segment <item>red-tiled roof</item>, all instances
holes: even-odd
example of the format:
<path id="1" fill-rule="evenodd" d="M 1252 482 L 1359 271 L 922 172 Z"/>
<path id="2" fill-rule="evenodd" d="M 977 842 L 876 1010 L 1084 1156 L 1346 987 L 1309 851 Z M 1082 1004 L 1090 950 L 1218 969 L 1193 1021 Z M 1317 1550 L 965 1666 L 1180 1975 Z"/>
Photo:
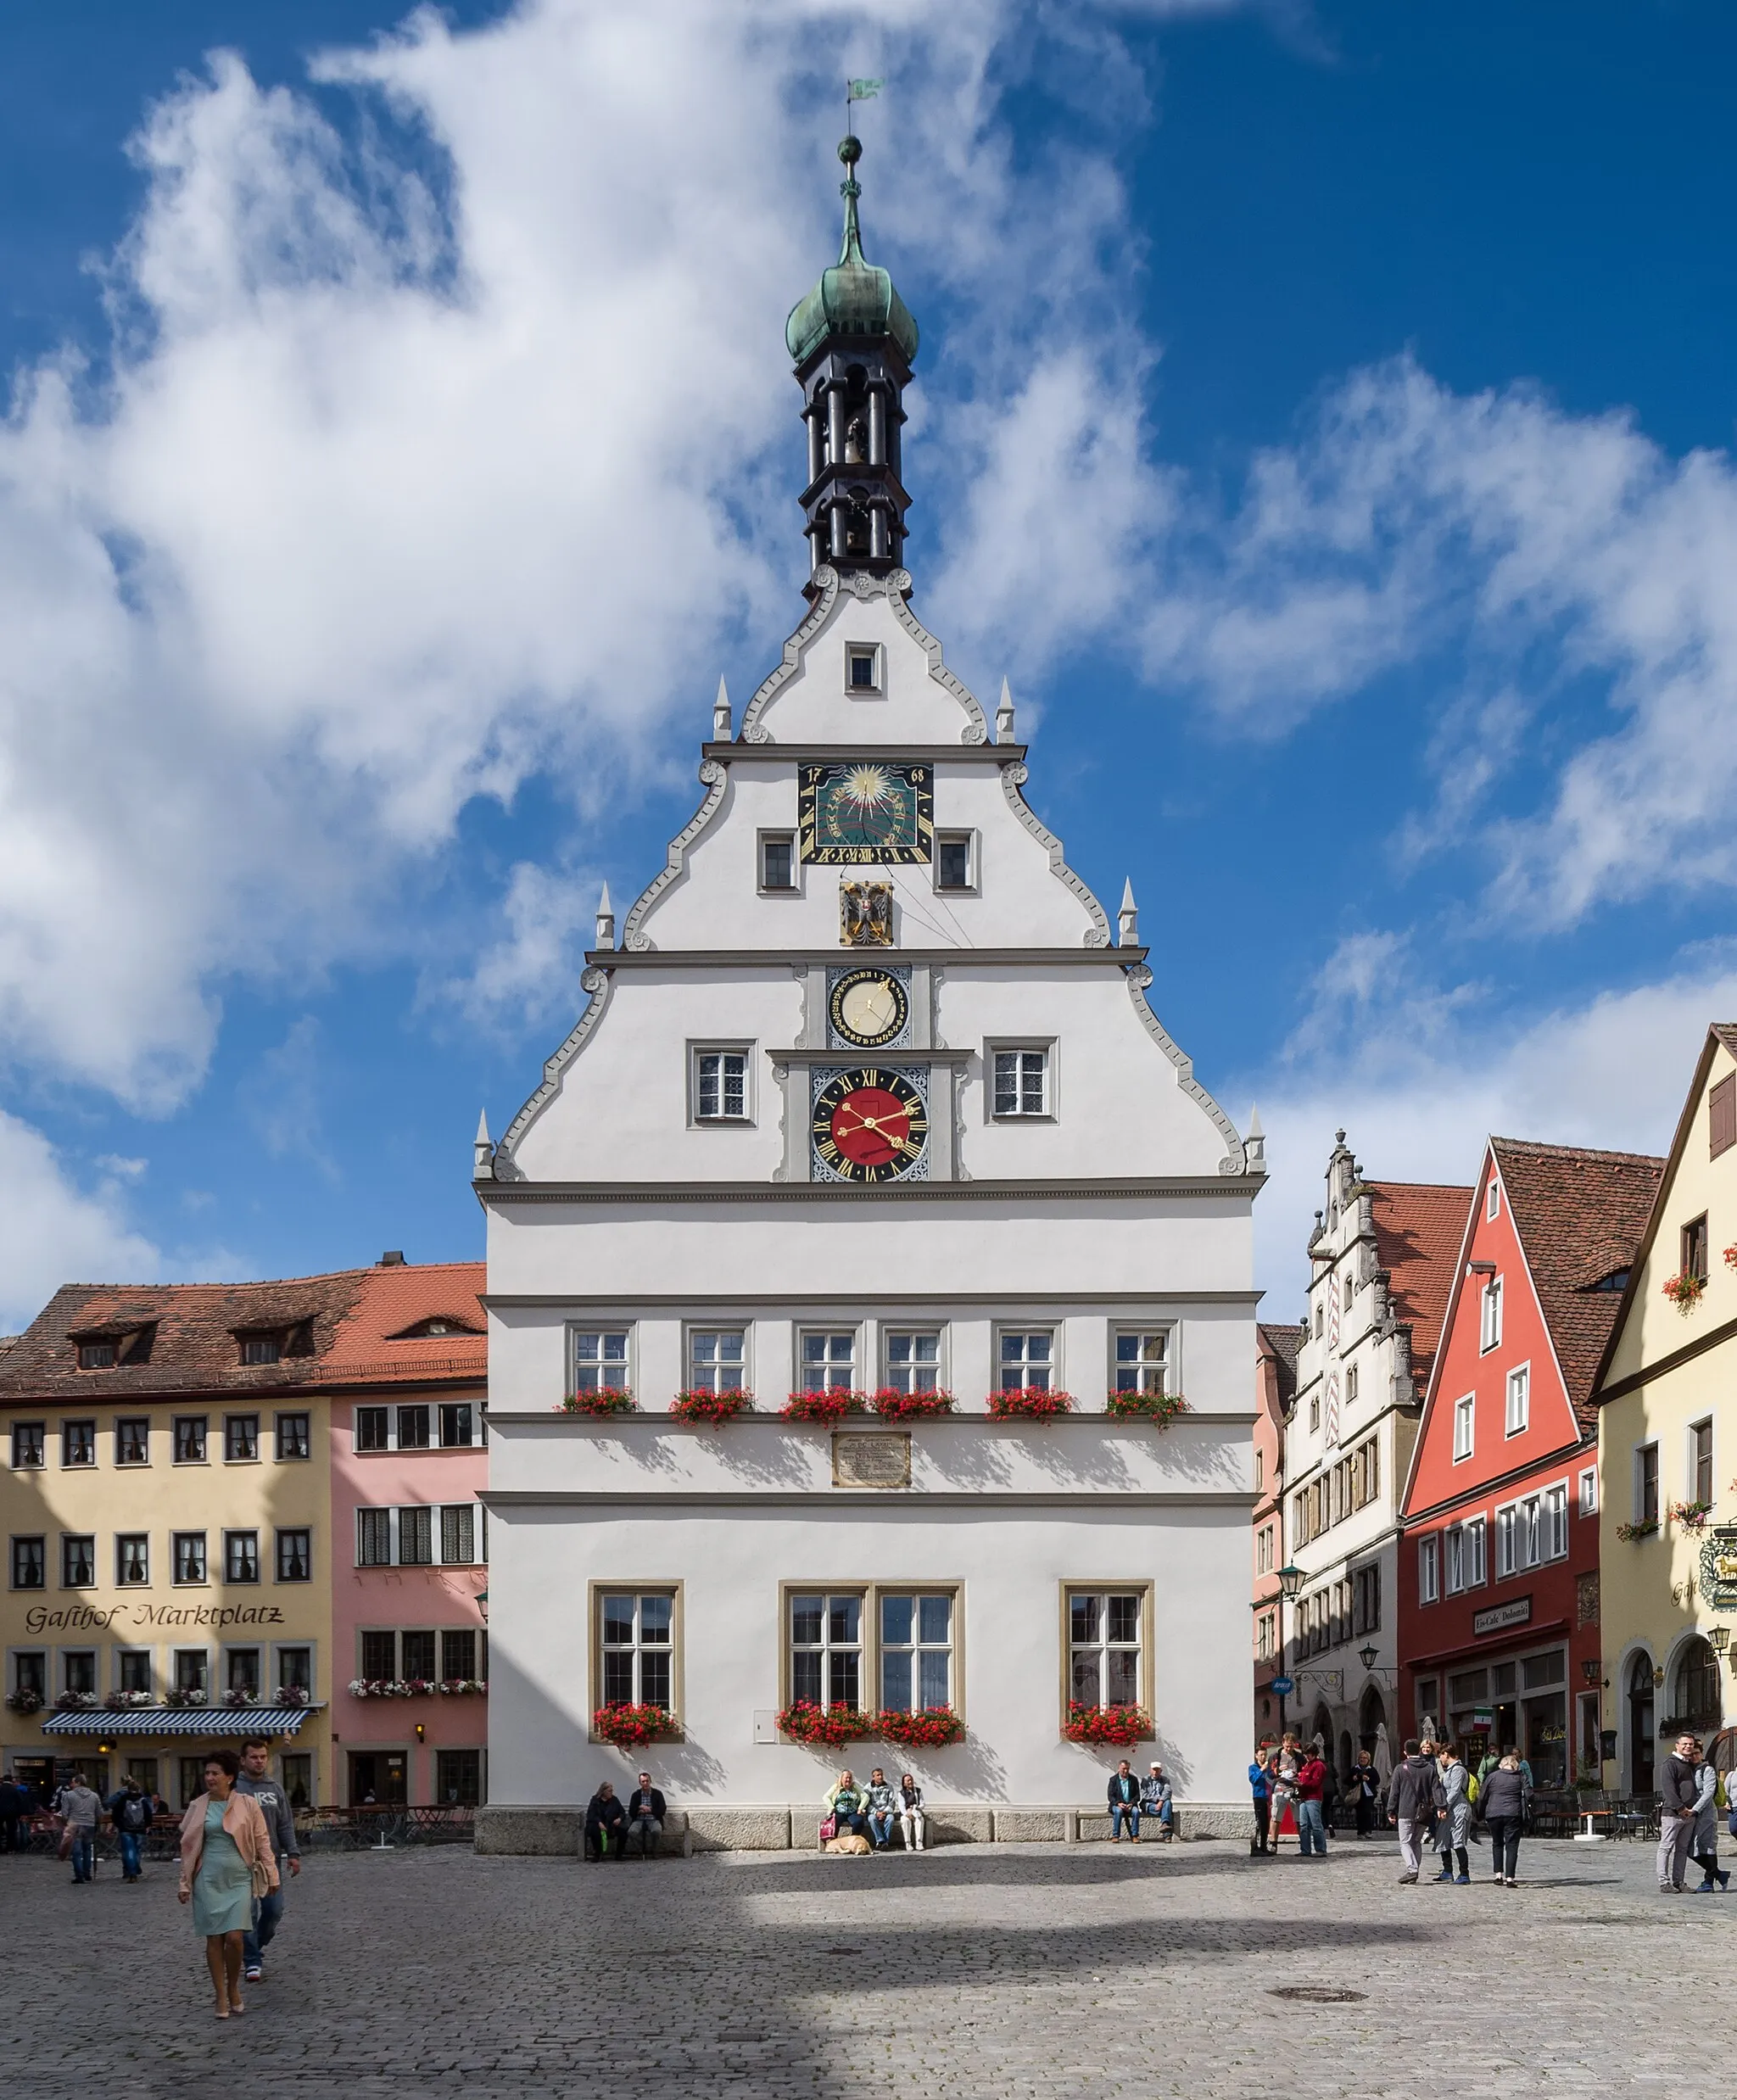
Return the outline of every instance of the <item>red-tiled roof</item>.
<path id="1" fill-rule="evenodd" d="M 1390 1276 L 1390 1299 L 1395 1319 L 1411 1326 L 1411 1356 L 1420 1392 L 1425 1388 L 1440 1338 L 1473 1191 L 1468 1187 L 1390 1182 L 1365 1182 L 1371 1195 L 1379 1265 Z"/>
<path id="2" fill-rule="evenodd" d="M 272 1392 L 394 1377 L 481 1376 L 486 1371 L 486 1342 L 480 1332 L 399 1341 L 386 1338 L 430 1318 L 444 1318 L 479 1332 L 484 1323 L 477 1296 L 484 1278 L 483 1264 L 382 1267 L 260 1283 L 142 1286 L 64 1285 L 0 1360 L 0 1403 L 80 1399 L 97 1406 L 155 1394 L 209 1390 Z M 262 1331 L 291 1337 L 288 1352 L 270 1364 L 243 1364 L 238 1335 Z M 78 1338 L 116 1339 L 124 1360 L 95 1371 L 79 1367 Z M 123 1338 L 139 1338 L 133 1361 Z"/>
<path id="3" fill-rule="evenodd" d="M 1633 1265 L 1666 1164 L 1662 1158 L 1494 1137 L 1490 1140 L 1516 1232 L 1519 1237 L 1573 1407 L 1586 1434 L 1595 1434 L 1596 1414 L 1589 1398 L 1598 1366 L 1623 1301 L 1620 1291 L 1594 1287 Z"/>
<path id="4" fill-rule="evenodd" d="M 1282 1405 L 1287 1405 L 1295 1395 L 1297 1382 L 1297 1359 L 1305 1332 L 1300 1324 L 1265 1322 L 1257 1322 L 1257 1343 L 1261 1351 L 1273 1359 L 1277 1366 L 1277 1395 Z"/>

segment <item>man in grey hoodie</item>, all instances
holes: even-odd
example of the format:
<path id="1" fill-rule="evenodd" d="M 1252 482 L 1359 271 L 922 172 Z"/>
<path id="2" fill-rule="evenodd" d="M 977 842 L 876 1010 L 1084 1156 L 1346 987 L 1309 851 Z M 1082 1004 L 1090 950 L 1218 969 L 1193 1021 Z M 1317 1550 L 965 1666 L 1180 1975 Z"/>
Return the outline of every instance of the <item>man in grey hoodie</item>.
<path id="1" fill-rule="evenodd" d="M 254 1928 L 243 1935 L 243 1973 L 248 1981 L 263 1981 L 263 1952 L 274 1936 L 282 1914 L 287 1874 L 298 1875 L 301 1868 L 292 1805 L 282 1786 L 270 1776 L 270 1742 L 258 1736 L 243 1745 L 235 1790 L 253 1796 L 258 1802 L 270 1830 L 279 1870 L 279 1886 L 254 1902 Z"/>
<path id="2" fill-rule="evenodd" d="M 1392 1775 L 1388 1790 L 1388 1812 L 1389 1822 L 1396 1825 L 1405 1870 L 1399 1878 L 1402 1882 L 1416 1883 L 1419 1878 L 1424 1832 L 1433 1802 L 1437 1774 L 1433 1759 L 1421 1754 L 1418 1740 L 1412 1739 L 1404 1744 L 1405 1757 Z"/>
<path id="3" fill-rule="evenodd" d="M 1692 1734 L 1685 1733 L 1678 1737 L 1673 1752 L 1667 1760 L 1660 1778 L 1661 1810 L 1661 1836 L 1656 1856 L 1656 1874 L 1660 1893 L 1677 1893 L 1684 1891 L 1686 1861 L 1694 1829 L 1699 1790 L 1696 1771 L 1696 1741 Z"/>

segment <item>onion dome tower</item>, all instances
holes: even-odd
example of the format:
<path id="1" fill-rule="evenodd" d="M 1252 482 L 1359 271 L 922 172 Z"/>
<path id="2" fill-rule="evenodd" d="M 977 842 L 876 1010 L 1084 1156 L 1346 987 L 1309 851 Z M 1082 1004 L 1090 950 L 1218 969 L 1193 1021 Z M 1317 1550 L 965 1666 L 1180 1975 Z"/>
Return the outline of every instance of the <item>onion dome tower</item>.
<path id="1" fill-rule="evenodd" d="M 811 553 L 811 572 L 828 563 L 842 575 L 856 570 L 885 575 L 902 567 L 908 496 L 900 480 L 902 387 L 908 382 L 919 342 L 918 327 L 885 270 L 868 264 L 863 254 L 858 216 L 860 141 L 848 135 L 837 148 L 846 169 L 844 230 L 840 257 L 789 316 L 785 338 L 804 396 L 803 416 L 807 428 L 807 482 L 801 496 Z"/>

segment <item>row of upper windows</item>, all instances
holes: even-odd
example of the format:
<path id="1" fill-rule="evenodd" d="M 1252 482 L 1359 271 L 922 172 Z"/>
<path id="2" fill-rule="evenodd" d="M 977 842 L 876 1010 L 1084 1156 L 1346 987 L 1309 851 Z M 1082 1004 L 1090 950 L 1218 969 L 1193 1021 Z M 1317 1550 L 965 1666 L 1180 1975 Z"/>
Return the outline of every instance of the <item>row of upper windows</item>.
<path id="1" fill-rule="evenodd" d="M 99 1428 L 97 1418 L 62 1419 L 56 1427 L 59 1465 L 64 1470 L 93 1468 L 99 1463 Z M 219 1450 L 225 1464 L 258 1463 L 262 1459 L 261 1416 L 253 1412 L 224 1416 Z M 113 1461 L 117 1466 L 147 1466 L 152 1462 L 152 1422 L 148 1416 L 116 1416 L 112 1422 Z M 178 1465 L 209 1464 L 212 1438 L 209 1416 L 189 1414 L 171 1418 L 170 1437 L 172 1461 Z M 303 1461 L 311 1457 L 310 1417 L 305 1411 L 281 1413 L 273 1417 L 271 1447 L 276 1458 L 282 1462 Z M 40 1421 L 14 1421 L 11 1431 L 11 1463 L 18 1470 L 44 1468 L 49 1444 L 48 1424 Z"/>
<path id="2" fill-rule="evenodd" d="M 150 1362 L 159 1325 L 154 1319 L 129 1328 L 71 1335 L 78 1369 L 91 1371 L 139 1366 Z M 285 1359 L 310 1356 L 314 1351 L 312 1322 L 305 1320 L 280 1328 L 232 1330 L 238 1364 L 244 1366 L 273 1365 Z"/>
<path id="3" fill-rule="evenodd" d="M 360 1508 L 355 1512 L 355 1565 L 359 1567 L 423 1567 L 483 1564 L 487 1560 L 487 1511 L 475 1501 L 443 1505 L 420 1505 Z"/>
<path id="4" fill-rule="evenodd" d="M 1346 1642 L 1380 1630 L 1382 1595 L 1380 1564 L 1372 1562 L 1352 1571 L 1349 1575 L 1297 1600 L 1292 1653 L 1299 1657 L 1325 1652 Z"/>
<path id="5" fill-rule="evenodd" d="M 975 895 L 980 889 L 980 836 L 975 829 L 936 830 L 931 868 L 933 888 L 938 892 Z M 794 828 L 761 829 L 757 835 L 757 879 L 760 893 L 768 896 L 800 896 L 801 880 L 796 832 Z"/>
<path id="6" fill-rule="evenodd" d="M 459 1403 L 358 1405 L 353 1412 L 354 1448 L 359 1454 L 475 1447 L 485 1441 L 486 1405 Z"/>
<path id="7" fill-rule="evenodd" d="M 948 1390 L 947 1327 L 883 1326 L 879 1332 L 879 1365 L 872 1360 L 863 1326 L 798 1327 L 796 1331 L 791 1389 L 858 1391 L 874 1384 L 909 1393 Z M 694 1392 L 749 1391 L 752 1388 L 751 1326 L 690 1326 L 684 1332 L 684 1388 Z M 636 1328 L 625 1325 L 610 1328 L 576 1327 L 568 1330 L 568 1391 L 577 1394 L 634 1389 Z M 1110 1390 L 1157 1396 L 1173 1390 L 1174 1327 L 1114 1329 L 1109 1368 Z M 1059 1331 L 1047 1326 L 995 1329 L 994 1373 L 999 1390 L 1059 1390 L 1062 1368 Z"/>
<path id="8" fill-rule="evenodd" d="M 958 1663 L 965 1595 L 962 1584 L 863 1584 L 816 1589 L 786 1584 L 782 1597 L 781 1701 L 863 1712 L 962 1711 L 963 1687 Z M 1132 1583 L 1109 1589 L 1064 1585 L 1066 1650 L 1064 1706 L 1151 1708 L 1152 1585 Z M 594 1687 L 599 1706 L 643 1704 L 679 1715 L 682 1624 L 679 1585 L 598 1593 L 593 1632 Z"/>
<path id="9" fill-rule="evenodd" d="M 753 1045 L 693 1042 L 689 1047 L 689 1120 L 695 1126 L 755 1125 L 757 1112 L 754 1080 L 757 1068 Z M 1000 1122 L 1054 1120 L 1058 1112 L 1053 1042 L 986 1046 L 984 1064 L 992 1077 L 986 1101 L 990 1120 Z"/>
<path id="10" fill-rule="evenodd" d="M 1714 1432 L 1713 1419 L 1709 1416 L 1687 1426 L 1684 1450 L 1685 1501 L 1710 1512 L 1716 1500 Z M 1634 1456 L 1634 1517 L 1638 1523 L 1656 1525 L 1666 1513 L 1662 1505 L 1661 1448 L 1656 1439 L 1635 1447 Z"/>
<path id="11" fill-rule="evenodd" d="M 1303 1546 L 1377 1499 L 1382 1487 L 1378 1438 L 1370 1436 L 1346 1457 L 1293 1497 L 1294 1544 Z"/>
<path id="12" fill-rule="evenodd" d="M 226 1584 L 257 1584 L 264 1579 L 260 1532 L 256 1528 L 223 1531 L 220 1555 L 212 1559 L 205 1530 L 169 1533 L 170 1581 L 174 1586 L 202 1586 L 216 1578 Z M 62 1532 L 59 1536 L 59 1586 L 65 1590 L 99 1588 L 98 1535 Z M 276 1583 L 304 1583 L 312 1580 L 312 1533 L 309 1527 L 275 1528 L 270 1566 Z M 114 1535 L 114 1584 L 121 1588 L 149 1588 L 153 1581 L 150 1533 L 120 1533 Z M 10 1542 L 10 1585 L 15 1590 L 42 1590 L 47 1587 L 48 1551 L 46 1534 L 14 1535 Z"/>
<path id="13" fill-rule="evenodd" d="M 51 1687 L 48 1650 L 18 1649 L 11 1651 L 8 1691 L 16 1700 L 46 1701 L 53 1692 L 85 1698 L 126 1694 L 142 1700 L 170 1695 L 180 1701 L 202 1703 L 226 1693 L 251 1700 L 262 1698 L 267 1689 L 285 1704 L 310 1701 L 318 1695 L 315 1649 L 310 1644 L 275 1645 L 268 1652 L 254 1644 L 224 1647 L 214 1682 L 211 1652 L 204 1646 L 173 1648 L 167 1678 L 159 1673 L 151 1648 L 116 1645 L 109 1650 L 110 1670 L 105 1673 L 99 1663 L 103 1650 L 92 1647 L 59 1648 L 55 1682 Z"/>
<path id="14" fill-rule="evenodd" d="M 1494 1534 L 1494 1578 L 1499 1581 L 1535 1567 L 1563 1559 L 1568 1555 L 1569 1488 L 1567 1480 L 1496 1508 L 1491 1518 L 1478 1515 L 1418 1538 L 1419 1602 L 1427 1605 L 1483 1584 L 1490 1578 L 1488 1529 L 1493 1523 Z M 1586 1468 L 1578 1475 L 1578 1513 L 1583 1517 L 1595 1516 L 1597 1509 L 1597 1470 Z"/>
<path id="15" fill-rule="evenodd" d="M 1512 1367 L 1505 1377 L 1505 1438 L 1522 1434 L 1529 1427 L 1529 1397 L 1530 1363 Z M 1453 1458 L 1455 1464 L 1469 1461 L 1476 1454 L 1476 1393 L 1467 1393 L 1455 1399 L 1453 1412 Z"/>
<path id="16" fill-rule="evenodd" d="M 410 1629 L 362 1629 L 357 1636 L 356 1661 L 360 1678 L 369 1683 L 486 1682 L 488 1674 L 487 1632 L 473 1628 Z"/>

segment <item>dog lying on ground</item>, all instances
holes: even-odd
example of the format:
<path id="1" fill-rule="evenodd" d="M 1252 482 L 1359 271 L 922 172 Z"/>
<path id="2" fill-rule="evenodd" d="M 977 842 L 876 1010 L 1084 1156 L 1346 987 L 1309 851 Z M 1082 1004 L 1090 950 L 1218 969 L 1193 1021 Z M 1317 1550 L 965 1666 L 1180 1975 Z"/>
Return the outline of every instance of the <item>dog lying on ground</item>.
<path id="1" fill-rule="evenodd" d="M 835 1837 L 827 1841 L 824 1848 L 826 1852 L 832 1855 L 868 1855 L 872 1850 L 869 1840 L 862 1835 L 852 1833 Z"/>

